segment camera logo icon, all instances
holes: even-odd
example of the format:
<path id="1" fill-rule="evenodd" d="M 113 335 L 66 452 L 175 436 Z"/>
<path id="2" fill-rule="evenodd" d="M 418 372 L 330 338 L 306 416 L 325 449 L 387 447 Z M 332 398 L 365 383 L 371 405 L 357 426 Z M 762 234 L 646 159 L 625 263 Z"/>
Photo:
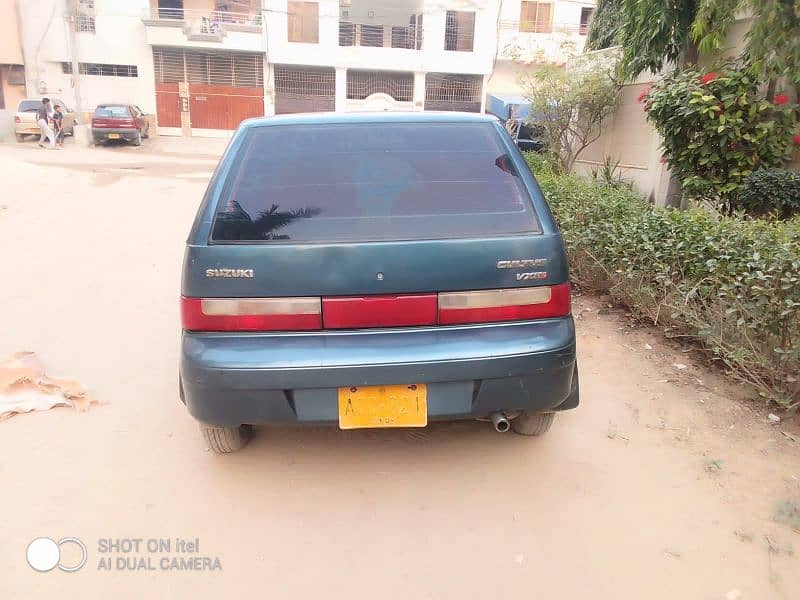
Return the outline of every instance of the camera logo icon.
<path id="1" fill-rule="evenodd" d="M 80 570 L 86 563 L 88 556 L 87 548 L 82 541 L 74 537 L 64 537 L 57 542 L 51 538 L 39 537 L 31 541 L 27 547 L 26 556 L 27 561 L 31 568 L 39 572 L 48 572 L 57 567 L 64 572 L 74 572 Z M 80 552 L 80 560 L 75 564 L 61 564 L 61 547 L 66 544 L 71 544 L 77 546 Z"/>

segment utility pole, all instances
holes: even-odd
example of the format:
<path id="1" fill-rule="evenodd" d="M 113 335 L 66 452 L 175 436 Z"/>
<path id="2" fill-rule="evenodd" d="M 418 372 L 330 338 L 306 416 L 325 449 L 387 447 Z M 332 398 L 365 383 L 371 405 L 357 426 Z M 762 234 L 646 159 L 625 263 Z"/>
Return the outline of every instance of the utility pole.
<path id="1" fill-rule="evenodd" d="M 76 24 L 78 11 L 78 0 L 67 0 L 67 6 L 68 10 L 67 19 L 69 26 L 69 31 L 72 71 L 72 78 L 75 102 L 76 122 L 80 124 L 83 122 L 83 107 L 80 89 L 80 72 L 77 48 L 77 28 Z"/>

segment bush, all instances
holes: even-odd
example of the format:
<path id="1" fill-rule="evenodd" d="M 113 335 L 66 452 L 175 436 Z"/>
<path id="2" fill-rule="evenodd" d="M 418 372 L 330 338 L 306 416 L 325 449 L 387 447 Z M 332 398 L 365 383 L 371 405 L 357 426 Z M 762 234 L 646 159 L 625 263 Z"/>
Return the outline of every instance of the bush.
<path id="1" fill-rule="evenodd" d="M 776 95 L 774 103 L 766 100 L 760 93 L 757 82 L 748 71 L 729 64 L 719 71 L 702 74 L 695 69 L 677 70 L 657 81 L 647 93 L 641 96 L 648 118 L 662 136 L 664 153 L 670 167 L 680 179 L 690 197 L 708 201 L 727 211 L 731 208 L 744 179 L 757 169 L 780 167 L 787 163 L 792 149 L 795 124 L 795 111 L 784 94 Z"/>
<path id="2" fill-rule="evenodd" d="M 759 215 L 775 213 L 782 218 L 787 218 L 794 214 L 800 214 L 800 172 L 787 169 L 762 169 L 756 171 L 744 180 L 736 205 L 751 214 Z"/>
<path id="3" fill-rule="evenodd" d="M 697 340 L 736 377 L 755 385 L 760 394 L 794 410 L 800 405 L 800 262 L 800 216 L 784 222 L 721 217 L 702 209 L 679 211 L 652 206 L 628 189 L 603 186 L 572 175 L 560 175 L 548 170 L 539 170 L 541 160 L 527 156 L 563 233 L 575 281 L 585 287 L 608 292 L 639 316 L 665 328 L 668 334 Z"/>

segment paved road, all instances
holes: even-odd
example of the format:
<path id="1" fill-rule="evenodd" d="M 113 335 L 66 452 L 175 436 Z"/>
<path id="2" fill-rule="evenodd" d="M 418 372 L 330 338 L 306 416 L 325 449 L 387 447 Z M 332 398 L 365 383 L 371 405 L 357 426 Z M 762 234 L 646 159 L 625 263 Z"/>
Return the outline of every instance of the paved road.
<path id="1" fill-rule="evenodd" d="M 36 350 L 54 375 L 74 375 L 105 403 L 81 414 L 67 409 L 17 416 L 0 425 L 1 599 L 99 598 L 511 598 L 798 598 L 800 562 L 786 550 L 800 537 L 772 518 L 779 501 L 800 498 L 800 449 L 780 431 L 798 434 L 796 426 L 768 426 L 763 407 L 736 399 L 744 393 L 693 363 L 692 354 L 661 340 L 658 332 L 630 326 L 623 313 L 605 308 L 596 298 L 577 298 L 582 407 L 558 417 L 551 433 L 542 440 L 495 434 L 486 423 L 438 424 L 421 431 L 260 430 L 248 450 L 225 458 L 208 453 L 176 395 L 179 274 L 183 242 L 222 143 L 155 142 L 142 148 L 39 150 L 33 145 L 0 144 L 0 258 L 0 357 L 19 350 Z M 25 562 L 25 547 L 37 536 L 80 538 L 88 547 L 88 562 L 79 572 L 34 573 Z M 64 544 L 64 564 L 76 560 L 77 546 Z"/>

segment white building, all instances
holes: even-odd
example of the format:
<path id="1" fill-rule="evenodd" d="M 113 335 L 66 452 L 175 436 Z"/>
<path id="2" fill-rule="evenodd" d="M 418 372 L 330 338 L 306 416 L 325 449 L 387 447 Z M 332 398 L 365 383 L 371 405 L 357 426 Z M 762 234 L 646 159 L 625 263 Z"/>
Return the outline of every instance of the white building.
<path id="1" fill-rule="evenodd" d="M 593 0 L 340 0 L 18 0 L 29 96 L 49 95 L 74 104 L 73 53 L 80 64 L 80 94 L 84 111 L 91 111 L 97 103 L 113 101 L 130 102 L 157 117 L 160 134 L 224 134 L 233 130 L 244 117 L 322 110 L 484 110 L 487 90 L 512 91 L 514 66 L 530 60 L 557 62 L 567 46 L 581 50 Z M 74 46 L 70 45 L 70 20 L 77 29 Z"/>

